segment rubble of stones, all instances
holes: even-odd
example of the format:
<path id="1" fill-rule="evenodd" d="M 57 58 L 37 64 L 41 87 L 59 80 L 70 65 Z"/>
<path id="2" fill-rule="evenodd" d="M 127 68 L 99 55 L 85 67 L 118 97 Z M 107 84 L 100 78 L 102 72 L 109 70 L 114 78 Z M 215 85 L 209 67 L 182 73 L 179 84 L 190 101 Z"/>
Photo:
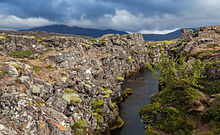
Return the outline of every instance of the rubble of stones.
<path id="1" fill-rule="evenodd" d="M 39 34 L 28 32 L 12 32 L 1 31 L 0 34 L 0 123 L 0 134 L 14 134 L 35 134 L 39 135 L 56 134 L 64 134 L 68 135 L 73 134 L 94 134 L 103 132 L 111 127 L 109 127 L 118 117 L 118 108 L 114 100 L 120 97 L 121 89 L 121 85 L 125 77 L 135 72 L 144 67 L 146 63 L 152 63 L 159 62 L 160 53 L 163 49 L 157 46 L 148 47 L 141 34 L 117 35 L 109 34 L 97 39 L 60 34 L 51 35 L 46 33 Z"/>

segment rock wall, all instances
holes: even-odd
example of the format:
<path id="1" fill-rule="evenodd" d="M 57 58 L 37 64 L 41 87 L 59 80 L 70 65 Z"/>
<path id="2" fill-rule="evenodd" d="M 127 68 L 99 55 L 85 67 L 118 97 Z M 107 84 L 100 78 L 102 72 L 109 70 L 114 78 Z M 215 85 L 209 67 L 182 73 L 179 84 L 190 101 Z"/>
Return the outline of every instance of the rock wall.
<path id="1" fill-rule="evenodd" d="M 159 62 L 160 52 L 162 51 L 160 47 L 154 46 L 148 47 L 141 34 L 117 35 L 113 35 L 109 34 L 97 39 L 55 35 L 51 36 L 39 35 L 35 33 L 17 34 L 0 33 L 0 78 L 0 133 L 3 134 L 67 134 L 94 134 L 104 132 L 118 118 L 118 107 L 114 101 L 120 96 L 121 90 L 121 85 L 125 77 L 135 72 L 144 67 L 146 63 Z"/>

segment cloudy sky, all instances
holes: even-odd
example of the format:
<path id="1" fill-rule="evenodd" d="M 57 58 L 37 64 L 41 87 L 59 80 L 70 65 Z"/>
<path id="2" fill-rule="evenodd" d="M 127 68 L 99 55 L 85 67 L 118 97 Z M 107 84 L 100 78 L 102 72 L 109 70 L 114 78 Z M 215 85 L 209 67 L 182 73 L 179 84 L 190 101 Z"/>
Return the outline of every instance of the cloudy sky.
<path id="1" fill-rule="evenodd" d="M 15 30 L 47 25 L 58 24 L 65 24 L 71 26 L 77 26 L 90 28 L 109 29 L 107 28 L 132 32 L 153 33 L 166 33 L 179 28 L 189 28 L 207 25 L 215 25 L 220 24 L 220 0 L 0 0 L 0 29 L 13 29 Z"/>

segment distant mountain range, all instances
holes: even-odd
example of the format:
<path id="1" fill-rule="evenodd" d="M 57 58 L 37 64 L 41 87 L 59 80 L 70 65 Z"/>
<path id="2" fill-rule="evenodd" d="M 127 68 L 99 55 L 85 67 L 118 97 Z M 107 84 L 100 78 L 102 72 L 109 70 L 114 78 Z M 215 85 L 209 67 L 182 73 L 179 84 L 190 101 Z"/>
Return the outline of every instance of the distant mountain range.
<path id="1" fill-rule="evenodd" d="M 101 37 L 102 36 L 106 34 L 121 34 L 119 35 L 125 34 L 129 34 L 126 32 L 122 31 L 118 31 L 109 29 L 103 30 L 87 28 L 75 27 L 71 27 L 64 25 L 52 25 L 48 26 L 36 27 L 26 30 L 20 30 L 23 31 L 42 31 L 58 33 L 67 34 L 72 34 L 84 36 L 89 36 L 95 38 Z"/>
<path id="2" fill-rule="evenodd" d="M 95 38 L 97 38 L 102 36 L 105 34 L 120 34 L 120 35 L 124 34 L 128 34 L 127 32 L 114 30 L 110 29 L 103 30 L 87 28 L 75 27 L 71 27 L 64 25 L 52 25 L 48 26 L 36 27 L 30 29 L 24 30 L 19 30 L 22 31 L 42 31 L 58 33 L 67 34 L 72 34 L 84 36 L 89 36 Z M 181 31 L 183 29 L 180 29 L 173 32 L 166 34 L 143 34 L 143 38 L 147 41 L 155 41 L 170 40 L 175 39 L 180 37 Z"/>
<path id="3" fill-rule="evenodd" d="M 179 29 L 175 31 L 167 34 L 143 34 L 143 38 L 147 41 L 157 41 L 170 40 L 180 38 L 180 37 L 182 30 L 183 29 Z"/>

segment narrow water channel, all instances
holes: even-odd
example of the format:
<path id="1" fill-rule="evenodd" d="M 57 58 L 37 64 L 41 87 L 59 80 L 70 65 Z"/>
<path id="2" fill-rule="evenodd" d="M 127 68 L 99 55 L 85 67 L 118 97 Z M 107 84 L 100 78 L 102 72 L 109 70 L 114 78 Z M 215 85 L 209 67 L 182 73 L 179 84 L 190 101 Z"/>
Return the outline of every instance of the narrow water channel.
<path id="1" fill-rule="evenodd" d="M 145 133 L 141 120 L 139 116 L 139 112 L 140 108 L 148 104 L 150 104 L 150 95 L 151 95 L 158 92 L 158 79 L 152 77 L 153 73 L 152 71 L 148 70 L 144 70 L 138 74 L 127 79 L 122 86 L 123 89 L 130 88 L 134 89 L 133 90 L 133 94 L 131 95 L 123 102 L 119 105 L 120 110 L 119 114 L 123 119 L 125 123 L 121 130 L 116 133 L 113 134 L 115 135 L 145 135 Z"/>

